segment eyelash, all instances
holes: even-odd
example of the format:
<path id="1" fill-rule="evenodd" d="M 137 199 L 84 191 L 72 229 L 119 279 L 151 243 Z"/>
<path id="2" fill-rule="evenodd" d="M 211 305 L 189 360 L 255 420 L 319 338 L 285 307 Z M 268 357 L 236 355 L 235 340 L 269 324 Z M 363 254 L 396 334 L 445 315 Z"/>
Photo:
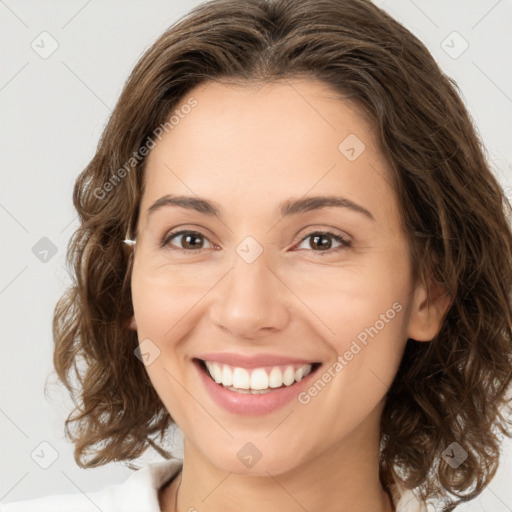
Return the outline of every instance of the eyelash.
<path id="1" fill-rule="evenodd" d="M 321 250 L 315 251 L 311 249 L 314 252 L 318 253 L 322 256 L 339 252 L 352 247 L 352 242 L 335 233 L 328 231 L 312 231 L 298 242 L 299 245 L 307 239 L 315 235 L 331 237 L 342 245 L 333 249 Z M 179 230 L 181 231 L 167 233 L 162 239 L 160 246 L 163 248 L 170 247 L 169 243 L 174 238 L 180 235 L 192 234 L 203 238 L 204 239 L 209 241 L 208 238 L 198 231 L 188 230 Z M 192 250 L 174 247 L 170 250 L 175 250 L 186 253 L 198 252 L 204 249 L 190 249 Z"/>

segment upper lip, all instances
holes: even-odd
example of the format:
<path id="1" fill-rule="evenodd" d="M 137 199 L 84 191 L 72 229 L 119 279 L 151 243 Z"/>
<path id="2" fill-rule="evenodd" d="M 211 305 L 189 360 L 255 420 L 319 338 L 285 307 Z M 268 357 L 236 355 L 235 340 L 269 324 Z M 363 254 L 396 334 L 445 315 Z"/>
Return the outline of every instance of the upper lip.
<path id="1" fill-rule="evenodd" d="M 291 365 L 298 365 L 313 364 L 314 362 L 302 359 L 273 354 L 261 354 L 250 356 L 246 356 L 234 353 L 210 353 L 197 356 L 197 358 L 207 361 L 226 364 L 237 367 L 248 368 L 256 368 L 268 366 Z"/>

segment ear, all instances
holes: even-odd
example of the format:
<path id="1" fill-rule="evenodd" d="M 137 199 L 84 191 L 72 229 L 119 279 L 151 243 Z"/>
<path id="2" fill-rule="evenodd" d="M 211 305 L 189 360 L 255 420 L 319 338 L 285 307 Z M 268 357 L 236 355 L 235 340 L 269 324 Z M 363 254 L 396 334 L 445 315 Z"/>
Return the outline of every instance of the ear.
<path id="1" fill-rule="evenodd" d="M 414 298 L 412 303 L 408 331 L 408 337 L 418 341 L 430 341 L 437 335 L 441 328 L 444 317 L 451 303 L 451 297 L 441 286 L 433 282 L 429 279 L 427 284 L 428 290 L 422 281 L 418 284 L 414 292 Z"/>
<path id="2" fill-rule="evenodd" d="M 132 315 L 130 319 L 128 324 L 128 328 L 135 331 L 137 330 L 137 327 L 134 315 Z"/>

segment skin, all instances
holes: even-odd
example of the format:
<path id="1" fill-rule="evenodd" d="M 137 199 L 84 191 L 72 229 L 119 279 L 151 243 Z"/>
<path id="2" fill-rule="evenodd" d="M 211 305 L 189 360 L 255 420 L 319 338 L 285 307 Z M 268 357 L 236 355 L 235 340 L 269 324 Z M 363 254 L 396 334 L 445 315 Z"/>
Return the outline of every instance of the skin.
<path id="1" fill-rule="evenodd" d="M 339 99 L 329 87 L 318 81 L 297 79 L 260 86 L 234 85 L 212 82 L 197 87 L 183 99 L 195 98 L 199 104 L 156 144 L 148 158 L 141 201 L 132 275 L 133 316 L 130 327 L 138 332 L 139 343 L 148 338 L 160 349 L 160 355 L 146 368 L 154 388 L 184 435 L 184 471 L 160 491 L 161 510 L 182 512 L 194 507 L 199 511 L 318 511 L 393 510 L 391 501 L 378 479 L 379 423 L 386 395 L 398 368 L 407 338 L 428 342 L 438 331 L 449 301 L 432 286 L 430 301 L 422 282 L 414 282 L 406 237 L 400 229 L 397 200 L 386 163 L 376 146 L 371 129 L 353 105 Z M 294 400 L 273 413 L 247 417 L 222 410 L 210 397 L 191 362 L 200 353 L 219 352 L 288 354 L 324 364 L 319 376 L 350 348 L 352 341 L 397 302 L 403 307 L 307 405 Z M 374 220 L 348 208 L 330 207 L 282 218 L 276 211 L 281 201 L 315 195 L 341 195 L 370 210 Z M 196 196 L 214 201 L 222 210 L 222 220 L 178 207 L 166 207 L 147 215 L 150 204 L 169 193 Z M 309 234 L 327 229 L 350 240 L 353 245 L 335 253 L 340 243 L 330 237 L 330 251 L 322 251 Z M 188 247 L 183 237 L 176 237 L 163 249 L 158 244 L 170 230 L 191 229 L 204 234 L 197 249 Z M 264 250 L 250 265 L 235 250 L 246 236 L 252 236 Z M 337 147 L 351 133 L 365 143 L 365 151 L 352 162 Z M 236 453 L 249 441 L 263 454 L 260 460 L 250 468 L 241 463 Z"/>

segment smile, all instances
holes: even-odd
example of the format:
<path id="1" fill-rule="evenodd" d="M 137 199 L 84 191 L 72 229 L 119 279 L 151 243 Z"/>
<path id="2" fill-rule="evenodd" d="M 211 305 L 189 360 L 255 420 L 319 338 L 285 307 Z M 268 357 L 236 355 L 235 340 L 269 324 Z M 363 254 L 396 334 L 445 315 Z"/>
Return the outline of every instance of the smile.
<path id="1" fill-rule="evenodd" d="M 249 358 L 231 354 L 215 354 L 213 358 L 222 360 L 213 361 L 206 355 L 202 358 L 193 357 L 193 365 L 197 370 L 203 388 L 216 405 L 228 412 L 240 415 L 262 415 L 271 413 L 290 404 L 297 403 L 296 398 L 309 385 L 319 371 L 322 363 L 303 360 L 261 355 Z"/>
<path id="2" fill-rule="evenodd" d="M 250 369 L 209 361 L 202 361 L 204 368 L 215 382 L 232 391 L 243 393 L 259 394 L 266 393 L 278 388 L 287 387 L 299 382 L 312 372 L 315 363 L 300 365 L 287 365 L 269 366 Z"/>

